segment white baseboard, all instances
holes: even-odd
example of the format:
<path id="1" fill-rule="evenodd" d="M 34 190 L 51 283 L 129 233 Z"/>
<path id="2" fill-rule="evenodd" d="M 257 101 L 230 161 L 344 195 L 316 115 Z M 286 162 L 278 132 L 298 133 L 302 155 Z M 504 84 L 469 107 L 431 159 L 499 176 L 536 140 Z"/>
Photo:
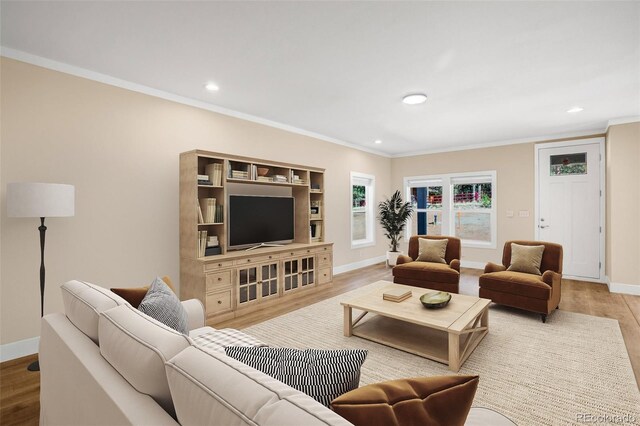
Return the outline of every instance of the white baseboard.
<path id="1" fill-rule="evenodd" d="M 461 260 L 461 267 L 466 268 L 477 269 L 484 270 L 485 266 L 486 266 L 486 262 L 469 261 L 465 260 Z"/>
<path id="2" fill-rule="evenodd" d="M 386 262 L 386 255 L 382 255 L 377 257 L 371 258 L 348 264 L 337 266 L 333 268 L 333 274 L 335 275 L 351 271 L 376 264 L 382 262 Z"/>
<path id="3" fill-rule="evenodd" d="M 35 337 L 19 341 L 6 344 L 0 346 L 0 362 L 4 362 L 36 353 L 38 352 L 39 341 L 39 337 Z"/>
<path id="4" fill-rule="evenodd" d="M 609 277 L 606 277 L 606 283 L 611 293 L 619 293 L 631 295 L 640 295 L 640 285 L 634 285 L 630 284 L 610 282 Z"/>

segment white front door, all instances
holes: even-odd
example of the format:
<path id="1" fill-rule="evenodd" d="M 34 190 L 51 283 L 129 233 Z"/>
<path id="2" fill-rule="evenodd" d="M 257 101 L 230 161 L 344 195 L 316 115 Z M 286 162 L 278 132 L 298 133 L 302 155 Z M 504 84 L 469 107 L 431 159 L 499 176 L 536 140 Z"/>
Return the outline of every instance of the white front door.
<path id="1" fill-rule="evenodd" d="M 536 239 L 543 241 L 555 242 L 562 245 L 564 254 L 563 267 L 563 275 L 594 279 L 601 278 L 601 167 L 601 139 L 592 139 L 570 144 L 545 148 L 544 145 L 538 148 L 538 197 Z"/>

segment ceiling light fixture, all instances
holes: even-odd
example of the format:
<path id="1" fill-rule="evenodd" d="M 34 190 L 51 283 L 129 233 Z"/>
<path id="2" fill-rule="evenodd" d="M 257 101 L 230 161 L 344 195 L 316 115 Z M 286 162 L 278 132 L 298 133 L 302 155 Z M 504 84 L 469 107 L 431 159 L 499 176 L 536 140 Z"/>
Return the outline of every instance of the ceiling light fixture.
<path id="1" fill-rule="evenodd" d="M 209 91 L 218 91 L 219 89 L 219 87 L 214 83 L 210 82 L 205 85 L 205 89 Z"/>
<path id="2" fill-rule="evenodd" d="M 584 110 L 584 108 L 577 106 L 575 106 L 566 111 L 568 113 L 576 113 L 580 112 Z"/>
<path id="3" fill-rule="evenodd" d="M 382 142 L 382 141 L 378 139 L 373 142 L 376 144 L 381 144 Z"/>
<path id="4" fill-rule="evenodd" d="M 415 93 L 413 94 L 409 94 L 403 97 L 402 102 L 408 105 L 417 105 L 426 102 L 427 96 L 426 94 L 419 93 Z"/>

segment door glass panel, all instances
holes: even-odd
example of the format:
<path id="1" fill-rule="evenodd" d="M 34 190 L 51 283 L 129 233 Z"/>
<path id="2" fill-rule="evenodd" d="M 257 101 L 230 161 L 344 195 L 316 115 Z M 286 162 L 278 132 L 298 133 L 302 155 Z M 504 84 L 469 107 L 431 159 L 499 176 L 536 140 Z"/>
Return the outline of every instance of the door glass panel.
<path id="1" fill-rule="evenodd" d="M 313 284 L 314 282 L 314 273 L 312 270 L 309 274 L 309 284 Z"/>
<path id="2" fill-rule="evenodd" d="M 250 286 L 249 287 L 249 300 L 255 300 L 257 296 L 256 286 L 255 284 Z"/>
<path id="3" fill-rule="evenodd" d="M 309 259 L 309 269 L 313 269 L 314 267 L 314 259 L 315 258 L 311 257 Z"/>
<path id="4" fill-rule="evenodd" d="M 270 277 L 275 277 L 277 274 L 277 264 L 274 264 L 270 265 Z"/>
<path id="5" fill-rule="evenodd" d="M 298 288 L 298 275 L 294 275 L 292 278 L 292 288 Z"/>
<path id="6" fill-rule="evenodd" d="M 275 279 L 271 281 L 271 294 L 276 294 L 278 289 L 277 288 L 277 279 L 276 281 Z"/>
<path id="7" fill-rule="evenodd" d="M 243 269 L 241 270 L 240 271 L 240 277 L 239 282 L 241 285 L 246 284 L 247 284 L 247 270 Z"/>
<path id="8" fill-rule="evenodd" d="M 287 261 L 284 263 L 285 269 L 285 274 L 291 274 L 292 268 L 292 261 Z"/>
<path id="9" fill-rule="evenodd" d="M 248 270 L 249 272 L 249 282 L 256 282 L 257 280 L 257 268 L 253 267 Z"/>
<path id="10" fill-rule="evenodd" d="M 290 276 L 286 276 L 288 277 L 285 277 L 285 287 L 284 285 L 285 291 L 291 290 L 292 287 L 291 286 L 292 278 Z"/>
<path id="11" fill-rule="evenodd" d="M 267 281 L 263 281 L 262 286 L 262 297 L 266 297 L 269 296 L 269 282 Z"/>
<path id="12" fill-rule="evenodd" d="M 307 262 L 307 258 L 303 258 L 302 261 L 302 271 L 303 271 L 307 270 L 308 266 Z"/>
<path id="13" fill-rule="evenodd" d="M 573 153 L 575 154 L 551 155 L 550 158 L 550 175 L 553 176 L 587 174 L 587 153 Z"/>
<path id="14" fill-rule="evenodd" d="M 263 281 L 265 278 L 269 278 L 269 269 L 268 265 L 264 265 L 263 267 L 262 265 L 262 275 Z"/>
<path id="15" fill-rule="evenodd" d="M 244 303 L 247 302 L 247 287 L 242 287 L 239 289 L 240 299 L 240 303 Z"/>
<path id="16" fill-rule="evenodd" d="M 308 281 L 307 273 L 303 273 L 302 276 L 302 286 L 306 286 L 308 284 L 307 279 Z"/>

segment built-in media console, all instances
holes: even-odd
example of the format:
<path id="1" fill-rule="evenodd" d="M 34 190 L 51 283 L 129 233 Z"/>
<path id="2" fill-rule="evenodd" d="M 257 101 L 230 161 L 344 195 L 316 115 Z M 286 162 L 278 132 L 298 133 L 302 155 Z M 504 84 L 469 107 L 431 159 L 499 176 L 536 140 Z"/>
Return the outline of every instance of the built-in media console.
<path id="1" fill-rule="evenodd" d="M 332 283 L 332 244 L 324 241 L 324 169 L 195 150 L 180 154 L 180 299 L 197 298 L 204 303 L 208 324 L 214 324 L 287 299 L 303 297 Z"/>

